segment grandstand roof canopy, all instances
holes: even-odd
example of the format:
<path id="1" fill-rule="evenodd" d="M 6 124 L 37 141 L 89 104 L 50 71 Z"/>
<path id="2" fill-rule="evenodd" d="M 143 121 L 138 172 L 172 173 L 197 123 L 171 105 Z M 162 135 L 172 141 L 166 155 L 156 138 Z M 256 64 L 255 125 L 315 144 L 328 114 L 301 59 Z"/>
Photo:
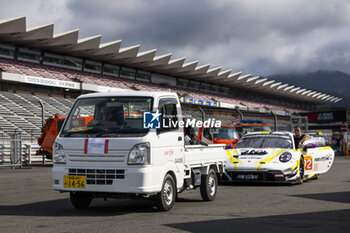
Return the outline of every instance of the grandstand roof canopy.
<path id="1" fill-rule="evenodd" d="M 107 62 L 112 64 L 125 65 L 131 67 L 143 69 L 148 71 L 155 72 L 202 81 L 228 86 L 234 88 L 244 88 L 265 93 L 283 96 L 293 99 L 320 104 L 325 104 L 338 102 L 341 98 L 332 96 L 311 90 L 304 89 L 287 84 L 254 76 L 240 72 L 232 72 L 232 70 L 221 70 L 221 67 L 210 67 L 210 64 L 202 65 L 198 65 L 199 61 L 185 61 L 186 57 L 176 58 L 172 59 L 171 54 L 157 55 L 155 49 L 147 51 L 140 51 L 140 45 L 125 47 L 121 47 L 121 40 L 118 40 L 106 43 L 100 43 L 101 35 L 78 39 L 79 30 L 77 29 L 57 34 L 54 34 L 54 25 L 52 24 L 29 28 L 26 27 L 26 16 L 16 18 L 0 20 L 0 40 L 6 42 L 25 45 L 27 46 L 70 55 L 84 57 L 89 59 Z"/>

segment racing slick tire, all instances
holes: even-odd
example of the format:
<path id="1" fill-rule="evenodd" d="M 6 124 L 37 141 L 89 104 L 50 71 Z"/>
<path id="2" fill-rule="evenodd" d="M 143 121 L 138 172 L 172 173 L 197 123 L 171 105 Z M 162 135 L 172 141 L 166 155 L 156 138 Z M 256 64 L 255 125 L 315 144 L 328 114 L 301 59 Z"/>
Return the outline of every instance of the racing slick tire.
<path id="1" fill-rule="evenodd" d="M 210 169 L 207 175 L 203 175 L 201 179 L 200 193 L 203 200 L 206 201 L 210 201 L 214 200 L 215 196 L 216 196 L 217 190 L 218 181 L 216 173 L 213 169 Z"/>
<path id="2" fill-rule="evenodd" d="M 88 208 L 91 203 L 93 199 L 92 195 L 90 193 L 80 192 L 70 192 L 70 199 L 72 204 L 75 208 L 80 209 Z"/>
<path id="3" fill-rule="evenodd" d="M 314 174 L 313 176 L 308 179 L 312 180 L 315 180 L 319 179 L 319 174 Z"/>
<path id="4" fill-rule="evenodd" d="M 155 200 L 156 206 L 159 211 L 167 211 L 171 209 L 173 207 L 177 194 L 174 178 L 169 174 L 167 174 L 164 179 L 161 191 L 156 195 Z"/>
<path id="5" fill-rule="evenodd" d="M 299 176 L 297 180 L 297 184 L 302 184 L 304 181 L 304 168 L 305 170 L 304 163 L 304 158 L 302 157 L 300 158 L 299 171 Z"/>

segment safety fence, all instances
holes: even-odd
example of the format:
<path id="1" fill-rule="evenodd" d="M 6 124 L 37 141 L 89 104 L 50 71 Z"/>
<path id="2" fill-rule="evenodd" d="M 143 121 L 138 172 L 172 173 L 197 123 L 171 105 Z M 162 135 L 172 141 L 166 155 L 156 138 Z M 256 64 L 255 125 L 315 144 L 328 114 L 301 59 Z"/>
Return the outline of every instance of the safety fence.
<path id="1" fill-rule="evenodd" d="M 41 147 L 37 144 L 31 143 L 26 143 L 22 141 L 21 132 L 17 132 L 10 135 L 10 141 L 8 138 L 4 139 L 0 133 L 0 167 L 22 168 L 24 166 L 39 165 L 52 164 L 52 160 L 48 159 L 42 155 L 36 155 L 37 150 Z"/>

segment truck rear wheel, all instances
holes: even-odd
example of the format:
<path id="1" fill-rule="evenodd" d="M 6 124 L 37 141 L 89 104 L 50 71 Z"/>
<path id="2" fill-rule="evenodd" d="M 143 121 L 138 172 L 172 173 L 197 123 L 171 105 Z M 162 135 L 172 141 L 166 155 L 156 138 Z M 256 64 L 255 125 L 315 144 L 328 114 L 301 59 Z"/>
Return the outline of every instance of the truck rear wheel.
<path id="1" fill-rule="evenodd" d="M 155 200 L 156 204 L 158 210 L 162 211 L 166 211 L 170 210 L 173 206 L 176 198 L 176 191 L 175 182 L 173 178 L 170 174 L 167 174 L 164 179 L 162 187 L 161 192 L 158 193 Z"/>
<path id="2" fill-rule="evenodd" d="M 204 201 L 210 201 L 214 200 L 215 196 L 216 196 L 218 181 L 216 173 L 213 169 L 210 169 L 208 174 L 207 175 L 203 175 L 202 177 L 200 189 L 201 196 Z"/>
<path id="3" fill-rule="evenodd" d="M 70 192 L 70 199 L 73 206 L 78 209 L 88 208 L 91 203 L 93 198 L 91 194 L 90 193 L 78 192 Z"/>

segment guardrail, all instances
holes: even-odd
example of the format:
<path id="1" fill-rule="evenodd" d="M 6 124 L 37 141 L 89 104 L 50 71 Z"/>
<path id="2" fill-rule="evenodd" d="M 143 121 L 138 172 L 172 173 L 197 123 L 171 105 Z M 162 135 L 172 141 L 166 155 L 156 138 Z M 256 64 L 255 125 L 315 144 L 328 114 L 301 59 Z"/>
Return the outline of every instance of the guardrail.
<path id="1" fill-rule="evenodd" d="M 0 138 L 0 167 L 22 168 L 22 166 L 30 166 L 35 164 L 42 165 L 48 164 L 52 164 L 52 160 L 47 159 L 45 155 L 36 155 L 36 151 L 41 147 L 35 143 L 24 143 L 21 139 L 20 133 L 12 134 L 10 140 L 6 139 L 7 140 Z"/>

